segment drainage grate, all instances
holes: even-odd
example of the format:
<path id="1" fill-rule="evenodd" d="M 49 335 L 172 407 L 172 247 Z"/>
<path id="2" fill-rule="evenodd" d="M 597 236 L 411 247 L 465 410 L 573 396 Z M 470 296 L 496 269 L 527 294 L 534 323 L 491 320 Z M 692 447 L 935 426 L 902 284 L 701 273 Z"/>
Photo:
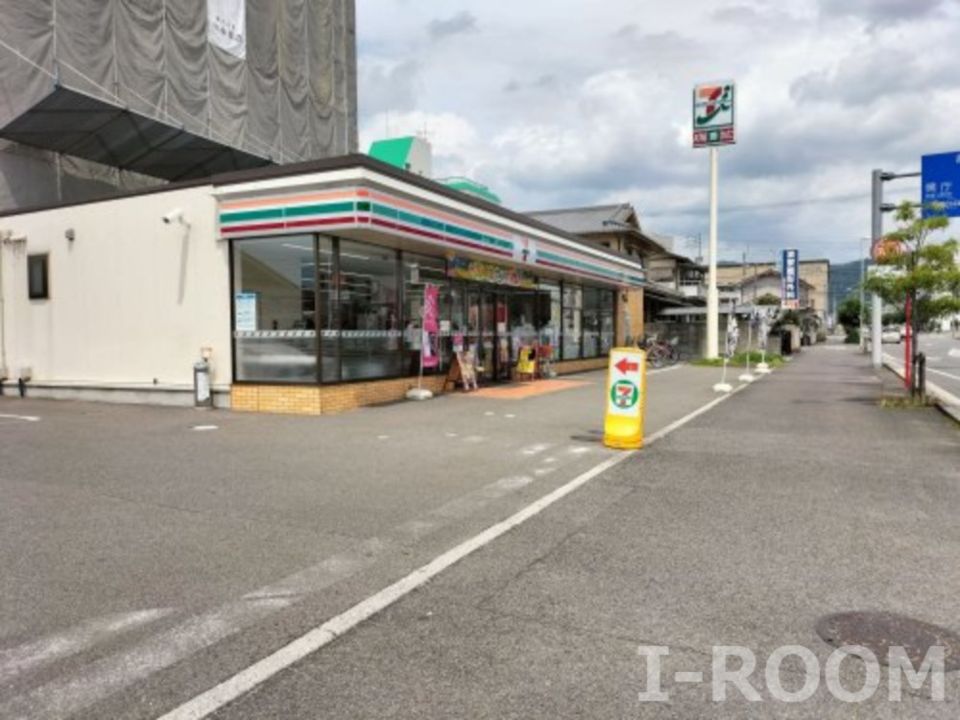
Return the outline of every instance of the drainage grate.
<path id="1" fill-rule="evenodd" d="M 879 662 L 886 664 L 889 647 L 903 647 L 911 662 L 917 668 L 931 646 L 942 646 L 944 650 L 944 669 L 948 671 L 960 669 L 960 635 L 944 628 L 904 616 L 885 612 L 849 612 L 829 615 L 820 619 L 816 626 L 816 632 L 825 641 L 833 646 L 860 645 L 869 649 L 875 654 Z"/>

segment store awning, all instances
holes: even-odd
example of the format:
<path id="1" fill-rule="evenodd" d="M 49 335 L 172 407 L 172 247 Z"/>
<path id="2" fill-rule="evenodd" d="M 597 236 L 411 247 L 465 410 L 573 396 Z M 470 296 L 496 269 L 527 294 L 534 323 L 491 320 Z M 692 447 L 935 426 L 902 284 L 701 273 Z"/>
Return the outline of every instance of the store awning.
<path id="1" fill-rule="evenodd" d="M 0 137 L 37 148 L 75 156 L 114 167 L 172 181 L 206 177 L 219 173 L 263 167 L 274 164 L 270 159 L 253 155 L 74 90 L 57 85 L 53 91 L 0 129 Z"/>
<path id="2" fill-rule="evenodd" d="M 449 257 L 462 255 L 473 260 L 486 261 L 550 277 L 573 278 L 620 287 L 640 287 L 645 285 L 644 268 L 635 260 L 584 244 L 580 238 L 526 216 L 366 158 L 348 157 L 320 171 L 319 166 L 307 166 L 301 174 L 286 174 L 280 177 L 249 178 L 248 182 L 226 183 L 217 188 L 219 234 L 223 240 L 318 231 L 423 251 L 433 249 Z"/>

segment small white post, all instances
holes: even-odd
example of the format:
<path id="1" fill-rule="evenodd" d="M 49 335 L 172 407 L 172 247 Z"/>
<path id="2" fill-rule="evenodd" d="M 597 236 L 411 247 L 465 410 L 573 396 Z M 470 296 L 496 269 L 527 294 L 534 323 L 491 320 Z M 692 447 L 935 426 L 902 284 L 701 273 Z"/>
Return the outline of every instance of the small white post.
<path id="1" fill-rule="evenodd" d="M 742 382 L 752 382 L 756 379 L 754 375 L 751 374 L 750 369 L 750 355 L 752 351 L 752 331 L 753 321 L 752 323 L 752 316 L 748 321 L 748 339 L 746 351 L 746 372 L 740 375 L 738 379 Z"/>
<path id="2" fill-rule="evenodd" d="M 722 372 L 721 381 L 713 386 L 713 391 L 727 393 L 732 391 L 732 385 L 726 381 L 727 368 L 731 352 L 730 348 L 732 344 L 735 351 L 736 343 L 736 337 L 730 334 L 735 331 L 736 326 L 735 307 L 732 303 L 728 320 L 725 347 L 723 358 Z M 734 327 L 729 326 L 731 321 L 734 323 Z"/>
<path id="3" fill-rule="evenodd" d="M 425 308 L 421 306 L 420 317 L 421 321 L 419 330 L 420 334 L 420 344 L 419 365 L 418 384 L 416 388 L 412 388 L 406 392 L 407 399 L 414 400 L 425 400 L 430 399 L 434 396 L 431 391 L 422 388 L 424 350 L 429 339 L 428 334 L 423 326 L 424 312 Z"/>

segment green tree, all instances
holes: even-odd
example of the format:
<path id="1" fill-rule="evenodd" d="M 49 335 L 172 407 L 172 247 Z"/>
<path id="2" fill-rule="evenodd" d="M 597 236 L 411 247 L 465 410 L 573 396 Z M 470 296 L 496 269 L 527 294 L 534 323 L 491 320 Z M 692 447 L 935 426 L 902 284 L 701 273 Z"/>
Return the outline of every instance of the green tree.
<path id="1" fill-rule="evenodd" d="M 904 324 L 906 321 L 904 309 L 896 308 L 894 309 L 883 313 L 882 318 L 882 322 L 883 326 L 900 325 Z"/>
<path id="2" fill-rule="evenodd" d="M 930 235 L 948 227 L 949 220 L 942 212 L 942 206 L 933 205 L 929 209 L 934 212 L 927 217 L 919 216 L 913 204 L 906 200 L 896 208 L 896 218 L 901 227 L 884 238 L 886 251 L 876 262 L 890 269 L 885 271 L 881 268 L 865 282 L 866 289 L 879 294 L 884 301 L 904 310 L 907 300 L 911 301 L 911 324 L 914 338 L 913 355 L 914 363 L 918 354 L 917 331 L 932 321 L 960 309 L 960 268 L 957 263 L 958 242 L 954 239 L 937 242 L 931 242 Z"/>
<path id="3" fill-rule="evenodd" d="M 862 310 L 860 300 L 858 296 L 850 296 L 840 303 L 838 307 L 838 321 L 844 328 L 845 332 L 849 335 L 852 330 L 859 330 Z"/>
<path id="4" fill-rule="evenodd" d="M 781 301 L 780 297 L 772 293 L 765 293 L 761 295 L 754 301 L 756 305 L 771 306 L 775 306 L 780 305 Z"/>

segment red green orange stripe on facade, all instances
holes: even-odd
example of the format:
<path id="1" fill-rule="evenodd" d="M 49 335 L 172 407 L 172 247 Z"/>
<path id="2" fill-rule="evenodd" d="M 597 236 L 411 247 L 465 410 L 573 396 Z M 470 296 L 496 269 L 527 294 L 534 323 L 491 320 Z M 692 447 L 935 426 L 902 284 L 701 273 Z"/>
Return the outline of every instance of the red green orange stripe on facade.
<path id="1" fill-rule="evenodd" d="M 449 248 L 475 251 L 507 259 L 514 259 L 517 237 L 505 237 L 501 232 L 481 223 L 469 221 L 382 193 L 353 188 L 348 191 L 300 194 L 287 196 L 221 202 L 219 216 L 221 237 L 236 238 L 266 233 L 279 234 L 286 230 L 297 231 L 308 229 L 345 229 L 373 226 L 418 239 L 425 239 Z M 643 278 L 611 263 L 578 257 L 543 246 L 544 240 L 533 240 L 538 249 L 531 261 L 535 265 L 624 285 L 643 285 Z"/>

